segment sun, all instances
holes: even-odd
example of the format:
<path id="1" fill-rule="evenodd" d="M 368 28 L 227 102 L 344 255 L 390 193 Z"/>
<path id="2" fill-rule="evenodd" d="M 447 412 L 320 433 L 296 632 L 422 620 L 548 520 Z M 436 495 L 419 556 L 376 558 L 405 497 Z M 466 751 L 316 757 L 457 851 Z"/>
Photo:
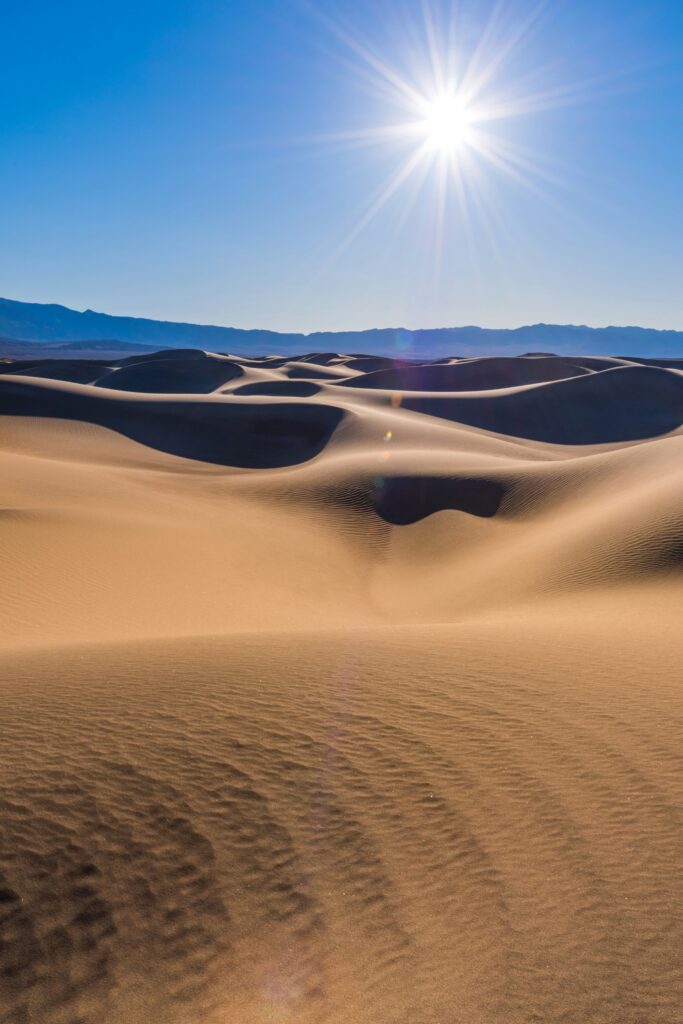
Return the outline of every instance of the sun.
<path id="1" fill-rule="evenodd" d="M 460 0 L 420 0 L 421 17 L 405 20 L 405 43 L 388 55 L 380 45 L 350 32 L 346 26 L 324 19 L 344 48 L 344 61 L 354 73 L 354 87 L 365 87 L 374 109 L 379 101 L 383 111 L 382 121 L 354 130 L 322 136 L 325 142 L 335 145 L 378 146 L 397 159 L 397 164 L 376 187 L 332 255 L 333 260 L 365 228 L 393 198 L 403 192 L 402 208 L 396 222 L 402 225 L 420 200 L 425 196 L 435 268 L 439 268 L 444 240 L 453 234 L 452 227 L 471 241 L 474 225 L 480 224 L 498 246 L 496 179 L 504 179 L 545 199 L 544 179 L 554 187 L 564 184 L 556 172 L 544 169 L 544 159 L 516 137 L 513 122 L 590 95 L 582 84 L 546 77 L 547 65 L 529 64 L 523 49 L 532 37 L 548 0 L 535 0 L 527 17 L 519 21 L 507 0 L 491 0 L 489 17 L 482 20 L 475 33 L 474 24 L 455 17 Z"/>
<path id="2" fill-rule="evenodd" d="M 474 137 L 473 125 L 474 113 L 465 101 L 455 93 L 444 93 L 424 103 L 424 117 L 419 124 L 420 131 L 424 136 L 428 149 L 439 154 L 454 156 L 465 146 L 472 144 Z"/>

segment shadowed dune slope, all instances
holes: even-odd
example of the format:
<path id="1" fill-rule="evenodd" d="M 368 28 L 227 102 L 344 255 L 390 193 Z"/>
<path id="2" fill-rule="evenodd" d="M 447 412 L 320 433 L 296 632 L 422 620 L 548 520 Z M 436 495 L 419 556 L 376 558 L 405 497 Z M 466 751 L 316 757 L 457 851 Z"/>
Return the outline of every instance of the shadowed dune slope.
<path id="1" fill-rule="evenodd" d="M 238 396 L 250 396 L 293 397 L 310 397 L 320 392 L 320 386 L 311 381 L 299 380 L 267 380 L 241 385 L 233 389 L 232 394 Z"/>
<path id="2" fill-rule="evenodd" d="M 293 464 L 311 458 L 321 450 L 342 418 L 343 412 L 330 406 L 281 404 L 209 402 L 154 399 L 148 397 L 126 400 L 115 397 L 99 398 L 94 391 L 39 386 L 28 381 L 0 380 L 0 414 L 54 417 L 84 421 L 108 427 L 144 444 L 184 457 L 240 467 L 263 467 Z"/>
<path id="3" fill-rule="evenodd" d="M 102 361 L 89 360 L 49 359 L 50 360 L 14 362 L 6 368 L 0 364 L 0 372 L 18 375 L 65 381 L 82 384 L 89 384 L 94 382 L 111 371 L 111 365 Z"/>
<path id="4" fill-rule="evenodd" d="M 582 375 L 590 371 L 578 363 L 558 357 L 531 357 L 515 358 L 493 357 L 484 359 L 464 360 L 444 365 L 418 365 L 376 370 L 343 382 L 346 386 L 390 390 L 427 391 L 476 391 L 557 380 Z"/>
<path id="5" fill-rule="evenodd" d="M 123 391 L 159 393 L 208 393 L 242 376 L 244 371 L 239 365 L 224 358 L 206 355 L 202 358 L 166 359 L 160 362 L 152 361 L 147 362 L 136 361 L 102 376 L 96 382 L 97 386 Z"/>
<path id="6" fill-rule="evenodd" d="M 642 439 L 671 431 L 683 424 L 683 374 L 665 368 L 624 366 L 577 378 L 475 399 L 461 398 L 418 398 L 410 396 L 404 400 L 405 407 L 496 432 L 557 444 L 598 444 Z"/>
<path id="7" fill-rule="evenodd" d="M 192 351 L 80 365 L 4 363 L 0 389 L 0 1019 L 5 1024 L 674 1024 L 683 1020 L 683 761 L 681 757 L 683 637 L 683 374 L 624 360 L 529 358 L 497 363 L 496 387 L 450 389 L 459 371 L 491 384 L 491 360 L 385 366 L 336 353 L 253 359 Z M 137 380 L 135 393 L 71 379 L 92 370 Z M 347 384 L 410 370 L 410 391 Z M 198 390 L 236 368 L 240 373 L 206 394 Z M 322 367 L 330 374 L 315 381 L 296 376 Z M 448 388 L 413 389 L 440 376 Z"/>
<path id="8" fill-rule="evenodd" d="M 376 511 L 387 522 L 397 525 L 403 525 L 419 521 L 436 512 L 449 509 L 483 517 L 491 517 L 499 510 L 504 492 L 503 487 L 496 482 L 480 478 L 416 476 L 391 476 L 377 479 L 373 494 L 373 504 Z"/>
<path id="9" fill-rule="evenodd" d="M 135 354 L 122 359 L 116 364 L 122 367 L 135 365 L 152 362 L 171 362 L 182 361 L 186 363 L 190 361 L 203 361 L 209 354 L 199 349 L 182 349 L 174 348 L 172 349 L 164 349 L 144 355 Z"/>

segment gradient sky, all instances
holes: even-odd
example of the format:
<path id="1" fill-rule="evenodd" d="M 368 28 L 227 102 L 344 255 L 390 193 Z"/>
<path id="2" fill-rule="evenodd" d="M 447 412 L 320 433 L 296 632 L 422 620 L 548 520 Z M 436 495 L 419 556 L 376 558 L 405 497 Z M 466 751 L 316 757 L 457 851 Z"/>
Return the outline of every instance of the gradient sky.
<path id="1" fill-rule="evenodd" d="M 0 42 L 0 294 L 6 297 L 159 318 L 282 330 L 357 329 L 375 326 L 511 326 L 542 321 L 683 328 L 683 3 L 590 0 L 433 3 L 369 0 L 305 3 L 292 0 L 120 0 L 95 4 L 81 0 L 0 0 L 3 27 Z M 414 141 L 383 139 L 380 129 L 407 117 L 377 66 L 425 91 L 432 80 L 428 22 L 434 48 L 464 71 L 471 60 L 491 72 L 486 95 L 512 112 L 489 125 L 510 158 L 499 165 L 470 153 L 461 190 L 451 183 L 439 208 L 437 170 L 423 165 L 363 224 L 371 204 L 411 153 Z"/>

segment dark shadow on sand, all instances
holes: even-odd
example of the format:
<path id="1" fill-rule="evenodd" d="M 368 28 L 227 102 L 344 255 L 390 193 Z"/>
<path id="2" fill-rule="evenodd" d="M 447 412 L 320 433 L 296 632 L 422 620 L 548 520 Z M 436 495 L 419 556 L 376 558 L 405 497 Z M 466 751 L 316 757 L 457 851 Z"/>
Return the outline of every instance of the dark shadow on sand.
<path id="1" fill-rule="evenodd" d="M 246 468 L 277 468 L 310 460 L 324 448 L 344 414 L 341 410 L 329 405 L 288 403 L 232 403 L 228 401 L 174 400 L 153 397 L 141 399 L 105 393 L 102 398 L 90 391 L 63 390 L 7 377 L 0 380 L 0 414 L 60 418 L 88 422 L 114 430 L 140 443 L 177 456 L 223 465 Z"/>
<path id="2" fill-rule="evenodd" d="M 393 525 L 408 525 L 439 511 L 448 510 L 457 510 L 476 516 L 489 518 L 495 515 L 499 509 L 505 493 L 503 486 L 495 481 L 477 478 L 420 476 L 396 476 L 377 479 L 371 497 L 373 507 L 379 516 Z"/>

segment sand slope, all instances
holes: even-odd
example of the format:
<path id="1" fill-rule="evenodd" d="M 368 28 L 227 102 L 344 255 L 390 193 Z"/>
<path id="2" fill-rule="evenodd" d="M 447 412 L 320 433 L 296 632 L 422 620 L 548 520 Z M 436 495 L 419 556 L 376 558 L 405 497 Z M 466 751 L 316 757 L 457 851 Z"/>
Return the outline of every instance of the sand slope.
<path id="1" fill-rule="evenodd" d="M 328 353 L 259 360 L 178 351 L 124 360 L 6 364 L 0 377 L 0 940 L 0 1021 L 21 1024 L 348 1022 L 391 1024 L 673 1024 L 683 1020 L 682 729 L 683 376 L 676 367 L 546 356 L 415 365 Z"/>

